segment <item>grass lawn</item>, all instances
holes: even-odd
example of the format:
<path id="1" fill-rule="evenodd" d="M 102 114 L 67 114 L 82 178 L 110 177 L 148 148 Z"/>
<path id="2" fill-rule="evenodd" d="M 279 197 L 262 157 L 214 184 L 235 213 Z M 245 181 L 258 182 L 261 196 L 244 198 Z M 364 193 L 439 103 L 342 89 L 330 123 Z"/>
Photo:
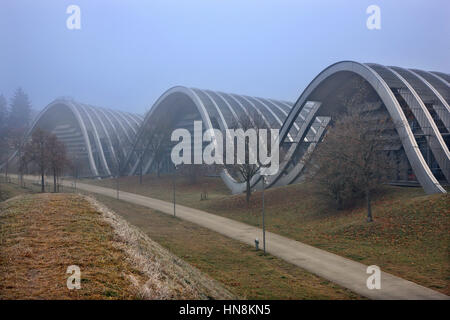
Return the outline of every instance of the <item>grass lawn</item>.
<path id="1" fill-rule="evenodd" d="M 2 180 L 0 177 L 0 202 L 1 202 L 14 197 L 20 195 L 33 192 L 28 188 L 22 188 L 16 184 L 10 183 L 6 183 L 2 182 Z"/>
<path id="2" fill-rule="evenodd" d="M 92 195 L 122 216 L 130 223 L 138 227 L 154 240 L 176 255 L 223 284 L 231 291 L 239 297 L 250 299 L 359 299 L 363 298 L 350 291 L 277 258 L 270 255 L 264 256 L 261 252 L 237 241 L 226 237 L 192 223 L 140 206 L 103 196 L 97 195 Z"/>
<path id="3" fill-rule="evenodd" d="M 352 259 L 368 265 L 377 264 L 382 270 L 450 295 L 450 194 L 426 196 L 421 188 L 404 188 L 387 186 L 376 195 L 373 204 L 374 223 L 365 222 L 365 207 L 362 203 L 353 209 L 338 211 L 321 202 L 317 201 L 306 184 L 301 184 L 266 190 L 266 226 L 268 230 Z M 261 192 L 254 193 L 248 206 L 243 195 L 230 195 L 228 190 L 218 178 L 203 178 L 195 185 L 191 185 L 183 178 L 177 177 L 177 203 L 200 209 L 256 226 L 261 226 Z M 120 183 L 121 189 L 127 191 L 172 202 L 172 178 L 145 176 L 143 184 L 139 186 L 138 177 L 122 177 Z M 107 187 L 115 187 L 115 180 L 91 181 L 87 182 Z M 200 194 L 204 189 L 208 190 L 209 200 L 200 201 Z"/>
<path id="4" fill-rule="evenodd" d="M 0 298 L 5 299 L 101 299 L 116 298 L 127 299 L 134 297 L 130 281 L 123 276 L 124 271 L 136 273 L 123 258 L 123 253 L 109 241 L 112 235 L 110 228 L 98 219 L 98 214 L 76 196 L 44 194 L 40 195 L 27 195 L 2 205 L 0 219 L 1 229 L 0 240 L 1 244 L 0 257 Z M 82 290 L 68 290 L 66 283 L 67 277 L 66 268 L 71 265 L 78 265 L 82 271 Z"/>
<path id="5" fill-rule="evenodd" d="M 234 298 L 232 294 L 221 285 L 171 254 L 153 241 L 140 231 L 131 227 L 112 212 L 104 211 L 100 205 L 88 202 L 83 196 L 68 194 L 47 194 L 28 194 L 0 204 L 0 299 L 187 299 Z M 81 290 L 68 290 L 66 283 L 69 276 L 66 272 L 67 266 L 76 265 L 81 268 Z"/>

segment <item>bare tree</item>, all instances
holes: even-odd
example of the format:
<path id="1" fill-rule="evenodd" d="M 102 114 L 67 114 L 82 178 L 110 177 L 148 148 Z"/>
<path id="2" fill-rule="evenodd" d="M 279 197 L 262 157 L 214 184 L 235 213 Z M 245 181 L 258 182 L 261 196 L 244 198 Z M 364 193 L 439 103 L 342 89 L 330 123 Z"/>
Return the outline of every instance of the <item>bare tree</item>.
<path id="1" fill-rule="evenodd" d="M 143 132 L 141 141 L 139 145 L 140 146 L 139 148 L 135 148 L 134 151 L 136 155 L 138 163 L 139 184 L 142 184 L 142 182 L 144 171 L 143 173 L 144 167 L 143 169 L 145 157 L 147 153 L 149 150 L 149 145 L 151 142 L 153 138 L 154 130 L 150 127 L 147 124 L 146 126 L 142 128 Z"/>
<path id="2" fill-rule="evenodd" d="M 8 181 L 8 172 L 11 164 L 14 170 L 14 164 L 17 164 L 17 170 L 19 174 L 19 183 L 21 186 L 23 181 L 22 177 L 23 173 L 24 165 L 23 161 L 25 161 L 24 155 L 23 144 L 22 145 L 24 130 L 26 129 L 20 128 L 8 128 L 7 132 L 5 132 L 5 144 L 6 142 L 5 151 L 5 156 L 6 160 L 5 165 L 5 176 Z M 16 155 L 12 160 L 10 158 L 16 151 Z M 10 161 L 16 159 L 18 162 Z"/>
<path id="3" fill-rule="evenodd" d="M 45 173 L 49 166 L 48 139 L 49 134 L 41 129 L 39 128 L 33 132 L 32 136 L 31 141 L 26 144 L 25 149 L 25 157 L 27 160 L 27 162 L 32 162 L 37 165 L 41 178 L 41 192 L 45 192 Z"/>
<path id="4" fill-rule="evenodd" d="M 164 122 L 160 122 L 159 124 L 153 127 L 148 127 L 146 131 L 146 140 L 147 149 L 150 153 L 150 155 L 153 166 L 156 170 L 158 179 L 160 177 L 161 165 L 166 156 L 171 145 L 170 138 L 170 131 L 169 127 Z"/>
<path id="5" fill-rule="evenodd" d="M 388 125 L 389 118 L 377 114 L 360 112 L 359 110 L 349 111 L 349 112 L 335 120 L 333 125 L 328 130 L 323 140 L 308 158 L 307 167 L 311 174 L 310 178 L 317 192 L 332 198 L 339 210 L 351 204 L 360 197 L 365 196 L 367 205 L 367 221 L 373 221 L 371 206 L 371 196 L 374 190 L 387 180 L 391 175 L 394 167 L 385 150 L 386 143 L 385 134 L 392 127 Z"/>
<path id="6" fill-rule="evenodd" d="M 138 161 L 139 179 L 139 184 L 142 185 L 143 175 L 143 164 L 145 152 L 145 149 L 137 149 L 136 152 Z"/>
<path id="7" fill-rule="evenodd" d="M 114 148 L 116 157 L 114 165 L 112 169 L 114 175 L 116 179 L 116 196 L 118 200 L 120 196 L 120 178 L 122 175 L 125 168 L 127 157 L 126 151 L 122 149 L 126 147 L 117 139 L 115 139 L 112 144 L 113 148 Z"/>
<path id="8" fill-rule="evenodd" d="M 68 161 L 65 145 L 60 141 L 58 139 L 55 134 L 49 134 L 47 137 L 47 142 L 48 162 L 49 160 L 48 166 L 52 173 L 53 174 L 54 190 L 55 193 L 59 191 L 58 182 L 58 177 L 60 177 L 65 167 L 69 165 L 69 159 Z"/>
<path id="9" fill-rule="evenodd" d="M 21 187 L 25 187 L 25 183 L 23 177 L 24 173 L 27 169 L 27 158 L 24 151 L 23 152 L 23 148 L 22 144 L 18 144 L 20 145 L 17 147 L 18 170 L 19 176 L 19 183 Z"/>
<path id="10" fill-rule="evenodd" d="M 260 141 L 260 130 L 269 128 L 260 114 L 256 112 L 249 117 L 242 117 L 239 121 L 232 124 L 229 129 L 236 129 L 234 130 L 242 129 L 244 133 L 245 155 L 245 159 L 240 164 L 237 160 L 237 147 L 235 144 L 234 153 L 235 164 L 225 164 L 225 167 L 232 176 L 240 182 L 246 184 L 246 202 L 249 204 L 252 192 L 251 187 L 251 181 L 260 171 L 263 166 L 258 160 Z M 251 138 L 246 134 L 251 131 L 256 132 L 256 141 L 251 141 Z M 251 161 L 252 156 L 257 158 L 257 162 Z M 267 147 L 269 152 L 271 152 L 269 144 Z M 268 143 L 265 141 L 261 143 Z"/>

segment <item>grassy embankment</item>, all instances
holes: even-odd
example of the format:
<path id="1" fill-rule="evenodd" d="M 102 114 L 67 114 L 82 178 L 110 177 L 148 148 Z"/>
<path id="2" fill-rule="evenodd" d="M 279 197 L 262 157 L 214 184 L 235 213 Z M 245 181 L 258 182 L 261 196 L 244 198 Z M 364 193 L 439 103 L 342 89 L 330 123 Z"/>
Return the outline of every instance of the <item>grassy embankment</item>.
<path id="1" fill-rule="evenodd" d="M 0 299 L 187 299 L 234 298 L 232 294 L 221 285 L 173 255 L 151 240 L 139 230 L 130 226 L 122 219 L 99 204 L 78 195 L 64 194 L 26 194 L 0 204 Z M 78 265 L 81 270 L 81 290 L 68 290 L 66 283 L 69 276 L 66 272 L 69 265 Z M 25 192 L 20 187 L 10 185 L 6 187 L 12 192 Z"/>

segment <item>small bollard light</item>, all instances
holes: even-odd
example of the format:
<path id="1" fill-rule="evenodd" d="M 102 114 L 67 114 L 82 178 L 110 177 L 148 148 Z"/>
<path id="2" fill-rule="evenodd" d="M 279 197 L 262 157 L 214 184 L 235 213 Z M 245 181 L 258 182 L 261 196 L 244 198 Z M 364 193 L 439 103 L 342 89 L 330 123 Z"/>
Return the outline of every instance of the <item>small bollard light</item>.
<path id="1" fill-rule="evenodd" d="M 259 241 L 257 237 L 255 240 L 255 246 L 256 250 L 259 250 Z"/>

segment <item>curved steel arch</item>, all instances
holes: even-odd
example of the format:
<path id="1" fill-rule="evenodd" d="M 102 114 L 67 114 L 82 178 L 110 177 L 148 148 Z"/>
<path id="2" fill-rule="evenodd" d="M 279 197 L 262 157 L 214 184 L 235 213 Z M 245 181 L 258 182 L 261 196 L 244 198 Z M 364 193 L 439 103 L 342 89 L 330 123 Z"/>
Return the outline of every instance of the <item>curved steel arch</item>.
<path id="1" fill-rule="evenodd" d="M 164 108 L 168 108 L 163 112 L 171 113 L 170 108 L 176 108 L 177 106 L 167 104 L 166 101 L 172 97 L 175 101 L 175 95 L 183 95 L 187 97 L 198 115 L 205 125 L 206 129 L 220 129 L 223 133 L 232 126 L 236 125 L 240 126 L 240 118 L 244 116 L 249 118 L 254 123 L 253 114 L 259 114 L 270 129 L 273 125 L 268 119 L 274 119 L 277 126 L 280 128 L 288 112 L 280 113 L 280 108 L 277 103 L 289 106 L 288 104 L 281 102 L 273 101 L 269 102 L 264 99 L 212 91 L 210 90 L 203 90 L 178 86 L 170 89 L 163 94 L 156 102 L 146 116 L 139 132 L 138 137 L 133 147 L 136 151 L 141 144 L 146 126 L 152 126 L 153 122 L 157 121 L 156 116 Z M 245 184 L 238 182 L 224 169 L 221 175 L 226 185 L 234 192 L 240 192 L 245 189 Z M 129 174 L 135 174 L 139 164 L 139 159 L 135 156 L 137 152 L 132 151 L 128 158 Z M 144 173 L 148 171 L 151 165 L 152 159 L 145 159 Z M 279 117 L 284 114 L 284 118 Z M 219 127 L 214 128 L 214 124 Z M 260 104 L 259 108 L 256 104 Z M 172 111 L 174 115 L 177 113 Z"/>
<path id="2" fill-rule="evenodd" d="M 151 168 L 153 158 L 145 158 L 147 152 L 140 153 L 148 128 L 155 125 L 162 114 L 168 115 L 175 127 L 177 122 L 195 119 L 201 120 L 207 129 L 219 129 L 224 133 L 230 126 L 241 125 L 241 119 L 246 118 L 255 124 L 255 116 L 261 117 L 269 128 L 280 128 L 280 142 L 285 150 L 278 174 L 268 178 L 267 187 L 289 184 L 301 180 L 304 167 L 303 155 L 305 151 L 312 152 L 325 134 L 327 126 L 334 116 L 331 103 L 337 94 L 352 94 L 350 80 L 355 77 L 361 78 L 372 88 L 384 110 L 389 114 L 409 163 L 419 182 L 427 193 L 446 192 L 435 176 L 430 165 L 435 163 L 447 182 L 450 178 L 450 130 L 449 85 L 450 77 L 447 73 L 432 72 L 348 61 L 342 61 L 329 66 L 313 79 L 295 103 L 177 86 L 166 91 L 156 102 L 145 116 L 90 106 L 68 99 L 58 99 L 51 103 L 39 115 L 25 137 L 29 138 L 33 131 L 56 111 L 70 115 L 72 122 L 67 125 L 55 118 L 52 124 L 47 124 L 74 146 L 74 152 L 84 156 L 91 176 L 110 176 L 118 161 L 119 155 L 127 155 L 126 168 L 128 174 L 135 174 L 141 157 L 145 157 L 144 174 Z M 415 132 L 404 113 L 410 111 L 418 125 L 434 160 L 426 161 L 419 147 Z M 234 194 L 245 190 L 245 184 L 235 180 L 228 171 L 222 170 L 221 177 Z M 256 175 L 251 182 L 252 189 L 261 187 L 261 177 Z"/>
<path id="3" fill-rule="evenodd" d="M 120 144 L 118 147 L 112 137 L 117 137 L 116 129 L 108 114 L 106 109 L 95 107 L 77 102 L 71 99 L 57 99 L 44 108 L 38 115 L 25 135 L 23 144 L 30 138 L 32 134 L 38 127 L 55 133 L 59 139 L 66 143 L 69 157 L 75 158 L 86 163 L 88 170 L 85 170 L 85 175 L 93 177 L 107 177 L 112 175 L 112 171 L 118 160 L 117 156 L 118 148 L 124 148 Z M 117 111 L 113 114 L 122 116 L 116 117 L 116 121 L 123 129 L 130 140 L 134 141 L 135 137 L 134 129 L 127 120 L 131 118 L 130 114 L 126 119 L 122 112 Z M 141 123 L 141 117 L 133 117 L 133 122 Z M 79 150 L 82 143 L 81 151 Z"/>
<path id="4" fill-rule="evenodd" d="M 420 150 L 414 135 L 399 102 L 393 92 L 393 88 L 388 83 L 392 80 L 386 72 L 382 72 L 384 67 L 372 64 L 366 64 L 350 61 L 343 61 L 332 65 L 321 72 L 308 86 L 297 101 L 294 107 L 289 114 L 285 123 L 281 130 L 280 137 L 283 140 L 292 125 L 313 93 L 317 89 L 334 75 L 345 72 L 357 75 L 369 83 L 383 103 L 395 125 L 396 130 L 399 136 L 408 159 L 415 174 L 419 182 L 427 193 L 446 193 L 445 189 L 439 183 L 431 171 Z M 450 160 L 448 158 L 448 150 L 442 143 L 441 137 L 435 137 L 439 142 L 440 151 L 445 154 L 443 162 L 447 168 Z M 437 134 L 435 126 L 432 126 L 433 134 Z M 428 83 L 424 84 L 428 87 L 432 86 Z M 433 121 L 433 120 L 427 117 L 427 121 Z M 424 105 L 422 100 L 419 105 Z M 417 95 L 415 99 L 421 99 Z M 298 148 L 298 146 L 294 146 L 291 148 Z M 297 163 L 297 167 L 302 165 Z M 408 87 L 413 87 L 408 84 Z"/>
<path id="5" fill-rule="evenodd" d="M 288 102 L 182 87 L 171 88 L 160 97 L 146 116 L 140 129 L 132 150 L 139 147 L 146 126 L 152 126 L 155 121 L 155 114 L 162 112 L 169 113 L 177 108 L 174 95 L 184 95 L 189 99 L 191 106 L 208 129 L 213 129 L 214 125 L 223 132 L 230 127 L 232 121 L 238 124 L 241 117 L 247 117 L 254 123 L 253 114 L 257 113 L 269 127 L 280 128 L 280 141 L 289 145 L 286 153 L 280 164 L 280 169 L 277 175 L 268 178 L 268 187 L 289 184 L 299 180 L 303 172 L 304 163 L 297 158 L 301 156 L 301 149 L 312 152 L 323 136 L 331 118 L 322 102 L 330 95 L 336 94 L 337 89 L 331 90 L 334 84 L 338 89 L 341 83 L 333 83 L 334 75 L 345 74 L 344 81 L 347 77 L 358 76 L 370 85 L 390 116 L 409 162 L 418 180 L 427 193 L 445 192 L 420 151 L 416 138 L 394 91 L 401 88 L 400 95 L 407 100 L 407 107 L 412 110 L 427 138 L 427 142 L 443 174 L 448 181 L 450 177 L 450 163 L 448 146 L 426 104 L 429 97 L 438 105 L 433 107 L 444 124 L 448 125 L 450 114 L 446 99 L 449 95 L 448 84 L 444 78 L 446 74 L 434 72 L 430 73 L 418 70 L 408 70 L 395 67 L 386 67 L 374 64 L 366 64 L 350 61 L 343 61 L 334 64 L 325 69 L 308 85 L 294 105 Z M 234 194 L 245 190 L 245 184 L 237 182 L 226 170 L 222 170 L 221 177 Z M 139 161 L 132 151 L 128 158 L 130 174 L 135 174 Z M 251 181 L 252 188 L 259 188 L 261 177 L 257 175 Z M 150 168 L 152 159 L 147 159 L 144 173 Z M 174 102 L 169 103 L 171 96 Z"/>

